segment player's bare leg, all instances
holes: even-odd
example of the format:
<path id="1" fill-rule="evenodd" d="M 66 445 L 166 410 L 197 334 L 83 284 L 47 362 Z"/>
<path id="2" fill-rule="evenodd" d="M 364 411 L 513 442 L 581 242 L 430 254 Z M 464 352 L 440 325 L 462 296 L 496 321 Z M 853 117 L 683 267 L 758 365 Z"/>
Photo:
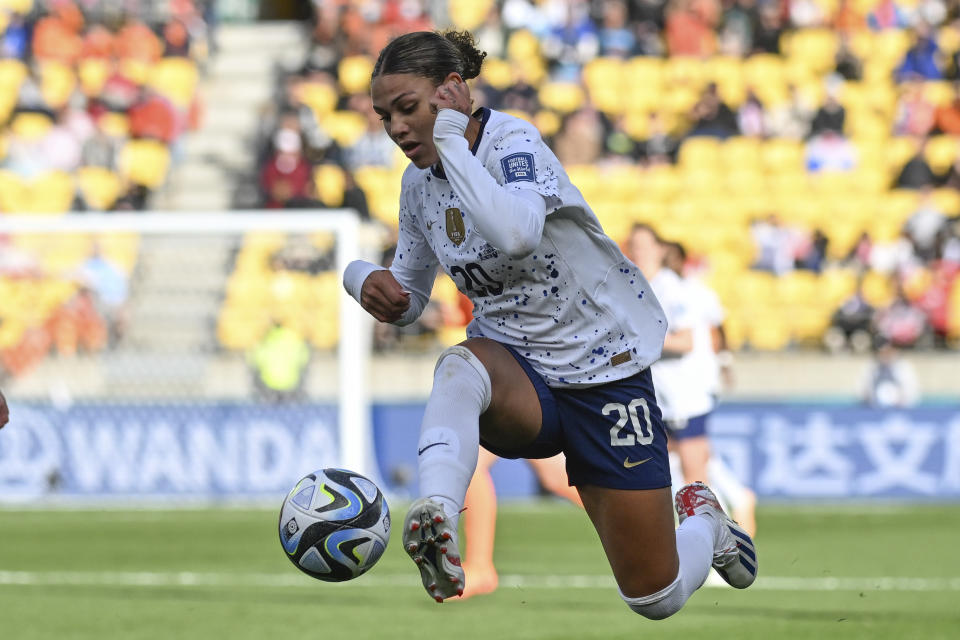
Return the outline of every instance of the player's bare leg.
<path id="1" fill-rule="evenodd" d="M 578 487 L 586 509 L 598 533 L 623 599 L 632 610 L 650 619 L 663 619 L 677 612 L 706 579 L 714 558 L 715 549 L 725 543 L 723 523 L 713 514 L 696 514 L 686 518 L 679 529 L 674 530 L 674 514 L 670 488 L 647 490 L 618 490 L 587 485 Z"/>
<path id="2" fill-rule="evenodd" d="M 696 436 L 677 440 L 673 444 L 679 456 L 684 478 L 689 482 L 697 481 L 708 482 L 708 462 L 710 458 L 710 444 L 707 436 Z"/>
<path id="3" fill-rule="evenodd" d="M 457 532 L 457 524 L 468 486 L 477 466 L 480 432 L 488 442 L 503 448 L 521 447 L 534 441 L 540 430 L 541 420 L 539 399 L 535 389 L 520 365 L 502 345 L 488 339 L 472 339 L 443 351 L 438 359 L 433 386 L 425 411 L 418 444 L 420 493 L 422 497 L 413 504 L 405 519 L 403 534 L 404 548 L 419 567 L 424 586 L 430 596 L 439 602 L 464 592 L 465 576 L 461 566 Z"/>
<path id="4" fill-rule="evenodd" d="M 477 468 L 466 494 L 464 506 L 463 523 L 467 546 L 463 567 L 468 580 L 462 596 L 465 599 L 472 596 L 486 594 L 495 591 L 498 585 L 498 577 L 493 558 L 497 511 L 497 498 L 490 470 L 498 457 L 482 448 L 479 455 Z"/>

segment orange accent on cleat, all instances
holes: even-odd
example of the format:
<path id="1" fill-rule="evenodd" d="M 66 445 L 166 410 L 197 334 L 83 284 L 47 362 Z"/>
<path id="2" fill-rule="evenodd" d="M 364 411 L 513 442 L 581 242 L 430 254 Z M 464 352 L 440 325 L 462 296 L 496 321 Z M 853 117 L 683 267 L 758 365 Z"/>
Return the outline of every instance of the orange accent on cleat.
<path id="1" fill-rule="evenodd" d="M 441 546 L 440 551 L 442 554 L 446 554 L 447 553 L 447 549 L 446 547 L 442 547 Z"/>
<path id="2" fill-rule="evenodd" d="M 464 592 L 464 590 L 462 589 L 458 589 L 457 594 L 458 597 L 462 597 Z"/>
<path id="3" fill-rule="evenodd" d="M 436 523 L 440 523 L 444 521 L 444 520 L 443 516 L 439 515 L 435 515 L 433 519 L 434 522 Z"/>
<path id="4" fill-rule="evenodd" d="M 434 596 L 434 598 L 437 603 L 441 603 L 443 602 L 443 598 L 439 596 Z"/>
<path id="5" fill-rule="evenodd" d="M 415 531 L 419 530 L 420 526 L 420 524 L 416 522 L 412 522 L 414 523 L 411 523 L 410 528 L 411 531 Z"/>
<path id="6" fill-rule="evenodd" d="M 443 532 L 440 536 L 442 540 L 450 540 L 452 537 L 450 533 L 448 532 Z"/>

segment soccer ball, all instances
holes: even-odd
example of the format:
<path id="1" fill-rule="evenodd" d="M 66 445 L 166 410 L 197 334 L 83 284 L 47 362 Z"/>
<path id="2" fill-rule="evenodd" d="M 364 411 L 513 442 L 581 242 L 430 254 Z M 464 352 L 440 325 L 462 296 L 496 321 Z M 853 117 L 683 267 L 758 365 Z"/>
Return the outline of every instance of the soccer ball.
<path id="1" fill-rule="evenodd" d="M 390 534 L 390 517 L 388 505 L 378 486 L 362 475 L 348 470 L 328 468 L 313 472 L 302 478 L 284 500 L 279 517 L 279 538 L 287 557 L 303 572 L 317 579 L 330 582 L 342 582 L 358 577 L 374 566 L 385 550 Z"/>

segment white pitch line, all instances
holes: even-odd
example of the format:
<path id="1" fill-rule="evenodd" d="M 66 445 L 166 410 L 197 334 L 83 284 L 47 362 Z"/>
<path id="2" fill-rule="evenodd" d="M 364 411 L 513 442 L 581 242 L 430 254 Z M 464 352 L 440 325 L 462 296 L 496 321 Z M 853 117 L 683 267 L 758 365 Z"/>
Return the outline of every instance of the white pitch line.
<path id="1" fill-rule="evenodd" d="M 292 572 L 288 574 L 272 573 L 132 572 L 64 572 L 0 571 L 0 585 L 51 586 L 179 587 L 317 588 L 318 582 Z M 872 577 L 807 577 L 761 576 L 751 588 L 770 591 L 838 592 L 853 591 L 929 592 L 949 592 L 960 591 L 960 578 Z M 610 576 L 590 575 L 502 575 L 499 580 L 502 587 L 540 589 L 614 589 L 614 582 Z M 419 582 L 415 576 L 404 574 L 371 574 L 343 585 L 351 587 L 374 588 L 418 586 Z M 719 580 L 711 575 L 705 587 L 727 587 Z"/>

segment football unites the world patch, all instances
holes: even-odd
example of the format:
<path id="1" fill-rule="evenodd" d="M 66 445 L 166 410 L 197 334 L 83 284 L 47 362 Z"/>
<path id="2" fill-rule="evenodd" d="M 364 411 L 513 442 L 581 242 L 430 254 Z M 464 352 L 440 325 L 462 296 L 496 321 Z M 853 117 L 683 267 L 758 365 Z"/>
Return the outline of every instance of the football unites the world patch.
<path id="1" fill-rule="evenodd" d="M 523 181 L 535 182 L 535 167 L 533 154 L 529 153 L 519 152 L 505 157 L 500 160 L 502 169 L 507 183 Z"/>

